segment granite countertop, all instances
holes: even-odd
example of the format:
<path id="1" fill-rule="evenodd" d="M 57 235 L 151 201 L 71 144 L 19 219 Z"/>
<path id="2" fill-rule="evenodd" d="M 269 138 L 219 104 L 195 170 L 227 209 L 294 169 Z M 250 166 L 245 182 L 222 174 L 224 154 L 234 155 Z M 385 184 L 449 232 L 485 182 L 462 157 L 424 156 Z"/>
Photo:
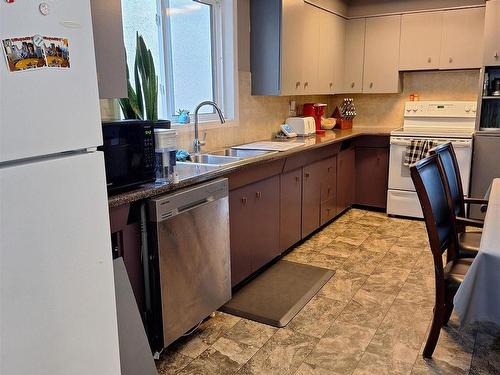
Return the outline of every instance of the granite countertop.
<path id="1" fill-rule="evenodd" d="M 323 135 L 302 139 L 303 145 L 284 152 L 272 153 L 261 157 L 245 159 L 237 163 L 215 169 L 208 172 L 185 179 L 177 183 L 156 183 L 146 184 L 132 190 L 109 196 L 108 203 L 110 208 L 116 207 L 158 195 L 220 177 L 247 167 L 261 164 L 288 157 L 292 155 L 306 150 L 310 150 L 364 135 L 375 135 L 388 136 L 397 126 L 368 126 L 364 127 L 354 127 L 353 129 L 328 131 Z"/>

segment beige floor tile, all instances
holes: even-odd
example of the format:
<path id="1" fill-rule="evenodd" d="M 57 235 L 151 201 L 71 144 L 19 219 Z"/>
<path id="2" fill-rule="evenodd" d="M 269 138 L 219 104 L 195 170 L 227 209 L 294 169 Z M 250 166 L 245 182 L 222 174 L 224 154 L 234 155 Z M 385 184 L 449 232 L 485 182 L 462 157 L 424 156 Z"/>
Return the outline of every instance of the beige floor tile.
<path id="1" fill-rule="evenodd" d="M 375 375 L 373 374 L 382 375 L 401 375 L 410 374 L 412 370 L 412 364 L 405 361 L 401 361 L 397 358 L 389 357 L 391 356 L 378 355 L 367 352 L 365 352 L 352 375 Z"/>
<path id="2" fill-rule="evenodd" d="M 338 320 L 344 322 L 370 328 L 376 329 L 381 323 L 394 300 L 396 295 L 377 292 L 371 292 L 361 288 L 356 294 L 339 316 Z"/>
<path id="3" fill-rule="evenodd" d="M 292 320 L 287 326 L 287 328 L 300 333 L 318 338 L 322 337 L 341 312 L 345 305 L 344 303 L 320 296 L 315 296 Z"/>
<path id="4" fill-rule="evenodd" d="M 189 363 L 193 361 L 193 358 L 184 355 L 176 351 L 167 351 L 161 356 L 161 360 L 157 361 L 157 368 L 159 375 L 167 375 L 174 374 L 186 367 Z"/>
<path id="5" fill-rule="evenodd" d="M 387 252 L 396 242 L 398 238 L 390 235 L 377 233 L 373 233 L 359 246 L 364 250 L 383 253 Z"/>
<path id="6" fill-rule="evenodd" d="M 322 248 L 318 249 L 321 253 L 332 256 L 340 258 L 347 258 L 359 251 L 357 246 L 345 242 L 334 240 L 329 245 Z"/>
<path id="7" fill-rule="evenodd" d="M 267 325 L 252 321 L 244 319 L 242 319 L 230 330 L 226 333 L 225 337 L 238 342 L 251 346 L 259 348 L 263 346 L 275 333 L 278 329 Z"/>
<path id="8" fill-rule="evenodd" d="M 341 302 L 345 305 L 351 300 L 365 282 L 368 276 L 366 275 L 352 273 L 339 268 L 336 273 L 323 287 L 317 295 L 328 298 L 336 301 Z"/>
<path id="9" fill-rule="evenodd" d="M 301 371 L 304 373 L 313 369 L 317 372 L 327 373 L 327 371 L 337 374 L 352 373 L 356 367 L 370 341 L 377 330 L 374 329 L 342 322 L 336 322 L 326 333 L 306 359 L 305 362 L 308 366 L 304 366 Z"/>
<path id="10" fill-rule="evenodd" d="M 382 253 L 370 251 L 365 251 L 361 250 L 352 255 L 343 263 L 342 268 L 348 272 L 369 275 L 380 265 L 380 263 L 384 256 L 384 254 Z"/>
<path id="11" fill-rule="evenodd" d="M 239 372 L 241 374 L 291 374 L 295 373 L 305 359 L 314 348 L 318 340 L 312 337 L 298 333 L 288 329 L 281 329 L 254 355 L 250 361 L 245 364 Z"/>

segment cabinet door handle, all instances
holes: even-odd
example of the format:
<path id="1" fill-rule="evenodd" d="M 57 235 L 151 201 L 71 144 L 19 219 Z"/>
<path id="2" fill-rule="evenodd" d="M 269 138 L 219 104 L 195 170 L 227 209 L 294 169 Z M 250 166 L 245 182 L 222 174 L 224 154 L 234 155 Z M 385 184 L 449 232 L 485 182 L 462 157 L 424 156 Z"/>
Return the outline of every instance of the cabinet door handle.
<path id="1" fill-rule="evenodd" d="M 328 167 L 327 171 L 329 172 L 327 173 L 331 172 L 331 167 Z"/>
<path id="2" fill-rule="evenodd" d="M 453 62 L 453 58 L 451 57 L 449 57 L 449 63 L 452 63 Z"/>
<path id="3" fill-rule="evenodd" d="M 305 175 L 306 178 L 309 178 L 310 176 L 309 172 L 308 174 L 307 172 Z"/>
<path id="4" fill-rule="evenodd" d="M 259 191 L 260 192 L 256 192 L 256 196 L 257 198 L 261 198 L 262 197 L 262 193 Z"/>
<path id="5" fill-rule="evenodd" d="M 246 205 L 247 203 L 247 198 L 246 197 L 242 197 L 242 199 L 241 200 L 243 205 Z"/>
<path id="6" fill-rule="evenodd" d="M 355 86 L 355 82 L 352 82 L 351 84 L 351 88 L 354 88 Z"/>
<path id="7" fill-rule="evenodd" d="M 309 86 L 309 82 L 305 82 L 304 84 L 304 88 L 307 88 Z"/>
<path id="8" fill-rule="evenodd" d="M 299 176 L 295 176 L 295 180 L 297 184 L 298 183 L 300 182 L 300 177 Z"/>
<path id="9" fill-rule="evenodd" d="M 498 52 L 495 52 L 494 57 L 496 59 L 498 59 L 499 55 Z"/>
<path id="10" fill-rule="evenodd" d="M 427 62 L 430 63 L 432 62 L 431 56 L 430 58 L 429 56 Z"/>
<path id="11" fill-rule="evenodd" d="M 296 83 L 296 88 L 299 88 L 301 84 L 300 80 L 299 82 L 298 80 Z"/>
<path id="12" fill-rule="evenodd" d="M 372 81 L 369 86 L 371 88 L 373 88 L 374 84 Z"/>
<path id="13" fill-rule="evenodd" d="M 332 87 L 333 89 L 333 84 L 331 81 L 329 85 L 331 90 Z"/>

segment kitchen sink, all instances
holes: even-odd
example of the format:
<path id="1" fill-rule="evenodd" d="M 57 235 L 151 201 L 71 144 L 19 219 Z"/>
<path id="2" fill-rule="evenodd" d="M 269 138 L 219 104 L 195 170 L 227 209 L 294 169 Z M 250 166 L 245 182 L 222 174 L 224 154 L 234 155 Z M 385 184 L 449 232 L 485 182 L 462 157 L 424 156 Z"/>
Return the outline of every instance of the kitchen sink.
<path id="1" fill-rule="evenodd" d="M 176 170 L 179 176 L 179 180 L 183 180 L 202 175 L 221 168 L 217 165 L 199 164 L 188 162 L 178 162 L 176 166 Z"/>
<path id="2" fill-rule="evenodd" d="M 202 154 L 200 155 L 192 155 L 192 163 L 212 165 L 222 166 L 240 161 L 242 158 L 240 157 L 209 154 Z"/>
<path id="3" fill-rule="evenodd" d="M 275 151 L 256 150 L 242 149 L 237 149 L 227 148 L 229 149 L 219 150 L 221 151 L 212 152 L 211 154 L 215 155 L 219 155 L 231 157 L 246 158 L 258 157 L 277 152 Z"/>

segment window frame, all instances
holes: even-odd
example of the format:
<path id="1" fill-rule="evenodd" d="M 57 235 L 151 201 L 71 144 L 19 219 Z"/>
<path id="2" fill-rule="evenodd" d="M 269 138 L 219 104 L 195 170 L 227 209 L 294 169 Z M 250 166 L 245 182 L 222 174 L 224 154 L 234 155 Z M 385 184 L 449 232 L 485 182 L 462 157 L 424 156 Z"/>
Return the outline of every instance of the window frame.
<path id="1" fill-rule="evenodd" d="M 236 115 L 235 101 L 228 100 L 229 95 L 236 96 L 236 81 L 231 84 L 227 84 L 231 79 L 227 75 L 236 68 L 235 58 L 237 54 L 235 43 L 229 47 L 224 32 L 229 26 L 232 31 L 231 39 L 235 39 L 236 26 L 235 0 L 194 0 L 193 1 L 211 6 L 212 59 L 212 72 L 213 98 L 215 102 L 219 104 L 228 119 L 235 119 Z M 159 97 L 162 102 L 160 106 L 160 117 L 171 119 L 174 126 L 179 129 L 186 127 L 186 125 L 176 123 L 178 116 L 174 107 L 173 88 L 173 65 L 170 51 L 171 45 L 171 40 L 169 16 L 165 10 L 169 7 L 169 0 L 157 0 L 157 23 L 159 35 L 160 66 L 159 79 Z M 200 123 L 214 123 L 219 120 L 216 111 L 199 115 Z M 232 69 L 227 69 L 225 56 L 228 56 L 227 48 L 232 47 L 230 53 L 233 57 Z M 223 15 L 224 11 L 231 11 L 230 17 Z M 190 111 L 191 120 L 194 121 L 193 107 Z M 233 78 L 237 76 L 234 73 Z"/>

